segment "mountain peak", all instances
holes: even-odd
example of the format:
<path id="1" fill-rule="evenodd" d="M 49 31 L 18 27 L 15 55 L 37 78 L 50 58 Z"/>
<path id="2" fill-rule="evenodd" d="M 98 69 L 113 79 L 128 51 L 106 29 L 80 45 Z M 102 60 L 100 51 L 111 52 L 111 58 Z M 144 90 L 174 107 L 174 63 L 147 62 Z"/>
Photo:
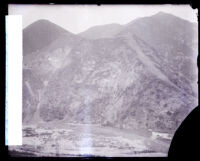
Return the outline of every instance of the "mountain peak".
<path id="1" fill-rule="evenodd" d="M 173 14 L 160 11 L 160 12 L 157 13 L 151 16 L 152 18 L 159 19 L 159 20 L 162 19 L 165 21 L 165 20 L 169 20 L 174 22 L 177 21 L 183 23 L 191 23 L 191 22 L 187 20 Z"/>
<path id="2" fill-rule="evenodd" d="M 33 23 L 42 22 L 47 22 L 51 23 L 52 22 L 46 19 L 40 19 L 36 21 Z"/>
<path id="3" fill-rule="evenodd" d="M 54 24 L 54 23 L 46 19 L 40 19 L 36 21 L 31 24 L 31 25 L 38 24 Z"/>
<path id="4" fill-rule="evenodd" d="M 58 28 L 58 27 L 64 31 L 67 31 L 65 29 L 48 20 L 46 19 L 41 19 L 39 20 L 38 20 L 29 25 L 25 28 L 23 29 L 26 30 L 27 28 L 40 27 L 44 27 L 44 28 L 48 26 L 48 27 L 53 26 L 57 28 Z"/>
<path id="5" fill-rule="evenodd" d="M 177 17 L 175 15 L 161 11 L 157 13 L 152 16 L 169 16 L 172 17 L 170 16 Z"/>
<path id="6" fill-rule="evenodd" d="M 165 15 L 168 14 L 162 11 L 160 11 L 155 15 Z"/>
<path id="7" fill-rule="evenodd" d="M 52 22 L 48 20 L 44 19 L 39 19 L 41 20 L 36 21 L 28 26 L 23 30 L 23 51 L 25 54 L 29 53 L 34 52 L 43 48 L 48 45 L 53 41 L 63 34 L 72 35 L 74 35 L 63 28 Z"/>

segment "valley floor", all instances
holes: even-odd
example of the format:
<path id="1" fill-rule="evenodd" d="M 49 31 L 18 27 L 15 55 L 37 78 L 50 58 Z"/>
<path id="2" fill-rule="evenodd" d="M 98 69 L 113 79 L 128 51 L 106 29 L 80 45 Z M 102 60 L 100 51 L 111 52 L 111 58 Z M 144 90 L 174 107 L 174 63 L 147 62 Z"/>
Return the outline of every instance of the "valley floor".
<path id="1" fill-rule="evenodd" d="M 113 157 L 135 157 L 140 156 L 142 157 L 149 156 L 155 157 L 160 156 L 167 156 L 167 152 L 169 147 L 169 143 L 159 140 L 154 137 L 136 134 L 132 131 L 120 130 L 122 129 L 107 127 L 103 127 L 99 125 L 89 124 L 71 124 L 67 123 L 62 125 L 58 122 L 45 125 L 47 124 L 33 125 L 29 125 L 23 126 L 23 146 L 9 146 L 10 155 L 23 156 L 48 156 L 69 157 L 90 156 Z"/>

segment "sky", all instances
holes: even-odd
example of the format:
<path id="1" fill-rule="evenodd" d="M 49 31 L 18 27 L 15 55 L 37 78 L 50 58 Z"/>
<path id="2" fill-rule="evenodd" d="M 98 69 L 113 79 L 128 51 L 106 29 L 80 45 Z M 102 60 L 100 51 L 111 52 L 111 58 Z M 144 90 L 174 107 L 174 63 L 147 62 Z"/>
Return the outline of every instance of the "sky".
<path id="1" fill-rule="evenodd" d="M 95 5 L 25 5 L 13 4 L 8 6 L 9 15 L 22 15 L 23 27 L 24 28 L 34 22 L 40 19 L 46 19 L 58 25 L 75 34 L 82 32 L 93 26 L 113 23 L 124 24 L 128 23 L 135 19 L 139 17 L 144 17 L 153 15 L 161 11 L 164 12 L 169 13 L 187 20 L 193 22 L 197 22 L 197 9 L 193 9 L 188 5 L 103 5 L 99 6 Z"/>

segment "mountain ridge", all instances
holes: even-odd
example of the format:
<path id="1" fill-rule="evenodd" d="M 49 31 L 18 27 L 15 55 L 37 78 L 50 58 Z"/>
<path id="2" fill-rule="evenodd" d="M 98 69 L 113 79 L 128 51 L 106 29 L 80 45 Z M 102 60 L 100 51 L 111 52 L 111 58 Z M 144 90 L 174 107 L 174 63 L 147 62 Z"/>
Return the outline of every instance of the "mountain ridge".
<path id="1" fill-rule="evenodd" d="M 94 39 L 106 38 L 110 38 L 114 36 L 119 32 L 120 32 L 120 29 L 121 31 L 123 27 L 124 26 L 116 23 L 112 23 L 110 24 L 100 25 L 91 27 L 88 29 L 78 34 L 80 36 L 85 38 Z"/>
<path id="2" fill-rule="evenodd" d="M 104 125 L 127 129 L 137 128 L 152 129 L 156 131 L 167 132 L 173 132 L 178 126 L 185 116 L 194 108 L 196 96 L 193 93 L 192 85 L 195 85 L 196 77 L 196 70 L 195 65 L 192 61 L 193 50 L 190 46 L 194 33 L 193 26 L 188 23 L 172 20 L 164 22 L 151 17 L 136 19 L 133 24 L 130 24 L 109 38 L 105 37 L 94 39 L 80 38 L 79 35 L 71 36 L 61 34 L 60 36 L 38 52 L 36 58 L 33 53 L 28 56 L 25 55 L 25 63 L 27 63 L 31 71 L 38 74 L 38 78 L 43 82 L 42 94 L 39 110 L 39 114 L 36 112 L 42 120 L 48 122 L 56 120 L 66 120 L 78 123 L 96 123 Z M 32 112 L 37 109 L 32 104 Z M 23 116 L 30 119 L 28 113 Z M 26 100 L 31 102 L 32 98 L 26 98 Z M 23 108 L 28 109 L 27 104 Z M 173 27 L 179 26 L 178 30 Z"/>

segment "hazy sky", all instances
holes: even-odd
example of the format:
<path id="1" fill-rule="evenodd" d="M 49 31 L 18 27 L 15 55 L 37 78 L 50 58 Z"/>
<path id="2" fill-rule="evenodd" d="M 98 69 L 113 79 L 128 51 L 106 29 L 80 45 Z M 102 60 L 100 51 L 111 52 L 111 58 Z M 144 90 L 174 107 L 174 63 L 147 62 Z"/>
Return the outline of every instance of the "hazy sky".
<path id="1" fill-rule="evenodd" d="M 196 14 L 198 9 L 194 10 L 188 5 L 103 5 L 99 6 L 93 5 L 9 5 L 9 14 L 23 15 L 23 28 L 37 20 L 42 19 L 47 19 L 59 25 L 69 31 L 73 33 L 78 33 L 83 31 L 93 26 L 106 24 L 113 23 L 125 24 L 128 23 L 136 18 L 141 17 L 150 16 L 157 13 L 157 12 L 161 11 L 172 14 L 192 22 L 197 22 L 197 18 Z"/>

